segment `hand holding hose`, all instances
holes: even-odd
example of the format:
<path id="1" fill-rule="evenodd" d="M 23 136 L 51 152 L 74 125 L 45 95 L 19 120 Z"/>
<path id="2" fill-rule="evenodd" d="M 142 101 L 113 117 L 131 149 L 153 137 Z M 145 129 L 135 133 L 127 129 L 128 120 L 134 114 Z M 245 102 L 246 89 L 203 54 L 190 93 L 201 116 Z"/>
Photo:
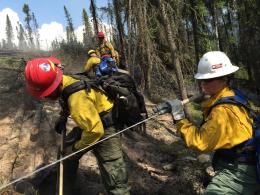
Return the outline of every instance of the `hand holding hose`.
<path id="1" fill-rule="evenodd" d="M 170 108 L 173 119 L 176 121 L 180 120 L 185 118 L 184 108 L 182 103 L 183 102 L 177 99 L 173 99 L 175 100 L 170 100 L 166 101 L 166 105 L 167 103 Z"/>
<path id="2" fill-rule="evenodd" d="M 184 107 L 185 104 L 196 100 L 202 99 L 204 96 L 200 94 L 199 95 L 195 95 L 188 99 L 181 101 L 177 99 L 171 100 L 169 100 L 163 103 L 159 104 L 154 108 L 153 109 L 154 113 L 157 113 L 161 115 L 161 114 L 170 113 L 172 114 L 174 120 L 180 120 L 184 118 L 185 118 Z"/>
<path id="3" fill-rule="evenodd" d="M 171 113 L 173 117 L 174 120 L 180 120 L 186 117 L 185 116 L 183 105 L 181 101 L 177 99 L 173 99 L 175 100 L 169 100 L 163 103 L 157 105 L 153 110 L 156 113 L 160 114 Z"/>

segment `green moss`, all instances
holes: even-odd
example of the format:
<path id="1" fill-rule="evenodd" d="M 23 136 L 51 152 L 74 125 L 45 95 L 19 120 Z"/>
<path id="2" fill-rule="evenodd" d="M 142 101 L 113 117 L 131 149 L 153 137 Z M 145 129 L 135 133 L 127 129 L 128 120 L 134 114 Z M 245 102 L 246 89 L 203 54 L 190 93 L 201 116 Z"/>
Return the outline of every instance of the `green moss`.
<path id="1" fill-rule="evenodd" d="M 193 103 L 188 104 L 188 108 L 190 113 L 192 117 L 196 123 L 199 123 L 203 120 L 202 109 L 200 105 L 200 104 L 192 102 Z"/>

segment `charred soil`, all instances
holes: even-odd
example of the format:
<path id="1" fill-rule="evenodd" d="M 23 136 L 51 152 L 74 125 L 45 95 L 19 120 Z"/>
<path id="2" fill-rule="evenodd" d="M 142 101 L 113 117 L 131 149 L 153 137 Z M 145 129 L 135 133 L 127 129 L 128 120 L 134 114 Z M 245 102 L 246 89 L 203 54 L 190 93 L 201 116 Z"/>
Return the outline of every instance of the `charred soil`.
<path id="1" fill-rule="evenodd" d="M 159 194 L 163 195 L 172 194 L 201 194 L 209 179 L 209 177 L 205 170 L 209 166 L 210 160 L 199 160 L 201 156 L 186 148 L 177 133 L 175 127 L 172 122 L 171 116 L 166 114 L 158 117 L 147 122 L 147 131 L 145 135 L 131 130 L 126 131 L 122 136 L 122 145 L 129 174 L 129 182 L 132 194 L 136 195 Z M 56 160 L 60 137 L 53 129 L 53 124 L 58 115 L 60 109 L 57 102 L 40 102 L 27 95 L 22 79 L 17 80 L 17 71 L 0 69 L 0 137 L 0 150 L 1 154 L 0 161 L 0 185 L 3 185 L 12 180 L 23 176 L 46 164 L 48 164 Z M 54 194 L 56 189 L 56 170 L 54 166 L 51 170 L 42 172 L 37 175 L 32 176 L 20 183 L 10 186 L 2 190 L 0 194 L 21 194 L 26 193 L 48 195 Z M 77 187 L 80 190 L 75 194 L 105 194 L 99 174 L 99 171 L 96 160 L 93 154 L 90 152 L 83 156 L 80 163 L 80 168 L 78 172 Z M 149 113 L 151 116 L 154 104 L 147 100 L 146 105 Z M 73 121 L 69 121 L 68 130 L 74 126 Z M 30 191 L 31 184 L 35 187 L 37 192 Z"/>

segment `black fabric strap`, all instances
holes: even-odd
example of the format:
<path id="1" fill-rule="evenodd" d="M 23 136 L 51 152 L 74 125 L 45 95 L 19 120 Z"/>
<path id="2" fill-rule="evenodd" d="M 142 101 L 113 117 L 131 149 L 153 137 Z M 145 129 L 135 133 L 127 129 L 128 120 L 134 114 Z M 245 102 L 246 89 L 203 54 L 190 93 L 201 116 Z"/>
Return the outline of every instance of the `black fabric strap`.
<path id="1" fill-rule="evenodd" d="M 82 80 L 83 81 L 78 81 L 64 88 L 62 92 L 62 97 L 65 102 L 67 102 L 68 99 L 70 95 L 74 93 L 84 89 L 88 91 L 90 90 L 90 88 L 86 81 Z"/>

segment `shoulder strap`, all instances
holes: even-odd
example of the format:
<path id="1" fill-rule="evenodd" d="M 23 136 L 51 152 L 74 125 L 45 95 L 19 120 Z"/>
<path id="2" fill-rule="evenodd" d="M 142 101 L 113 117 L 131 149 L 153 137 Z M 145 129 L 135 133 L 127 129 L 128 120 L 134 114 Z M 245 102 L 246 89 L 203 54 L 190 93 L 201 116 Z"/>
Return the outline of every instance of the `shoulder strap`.
<path id="1" fill-rule="evenodd" d="M 104 77 L 101 78 L 88 76 L 83 73 L 79 73 L 70 75 L 71 77 L 80 80 L 64 88 L 62 92 L 61 99 L 66 102 L 67 102 L 68 99 L 70 95 L 76 92 L 84 89 L 88 91 L 86 92 L 89 92 L 91 88 L 94 89 L 102 91 L 104 93 L 105 93 L 104 88 L 103 90 L 102 83 L 105 82 L 101 79 Z"/>
<path id="2" fill-rule="evenodd" d="M 84 89 L 88 91 L 90 90 L 90 87 L 86 81 L 82 80 L 80 81 L 78 81 L 68 86 L 63 89 L 61 97 L 66 103 L 70 95 L 74 93 Z"/>
<path id="3" fill-rule="evenodd" d="M 254 123 L 259 122 L 260 124 L 260 115 L 258 115 L 254 112 L 249 103 L 246 97 L 241 91 L 237 89 L 233 89 L 234 93 L 235 91 L 235 96 L 230 96 L 224 97 L 216 101 L 210 109 L 209 113 L 210 112 L 212 108 L 220 104 L 226 103 L 231 104 L 239 105 L 244 107 L 249 112 L 249 116 L 254 119 Z"/>
<path id="4" fill-rule="evenodd" d="M 232 96 L 223 97 L 216 101 L 211 108 L 212 108 L 220 104 L 226 103 L 239 105 L 244 107 L 248 110 L 251 110 L 249 103 L 247 99 L 240 90 L 236 89 L 234 89 L 232 90 L 236 93 L 234 94 L 236 95 Z"/>

